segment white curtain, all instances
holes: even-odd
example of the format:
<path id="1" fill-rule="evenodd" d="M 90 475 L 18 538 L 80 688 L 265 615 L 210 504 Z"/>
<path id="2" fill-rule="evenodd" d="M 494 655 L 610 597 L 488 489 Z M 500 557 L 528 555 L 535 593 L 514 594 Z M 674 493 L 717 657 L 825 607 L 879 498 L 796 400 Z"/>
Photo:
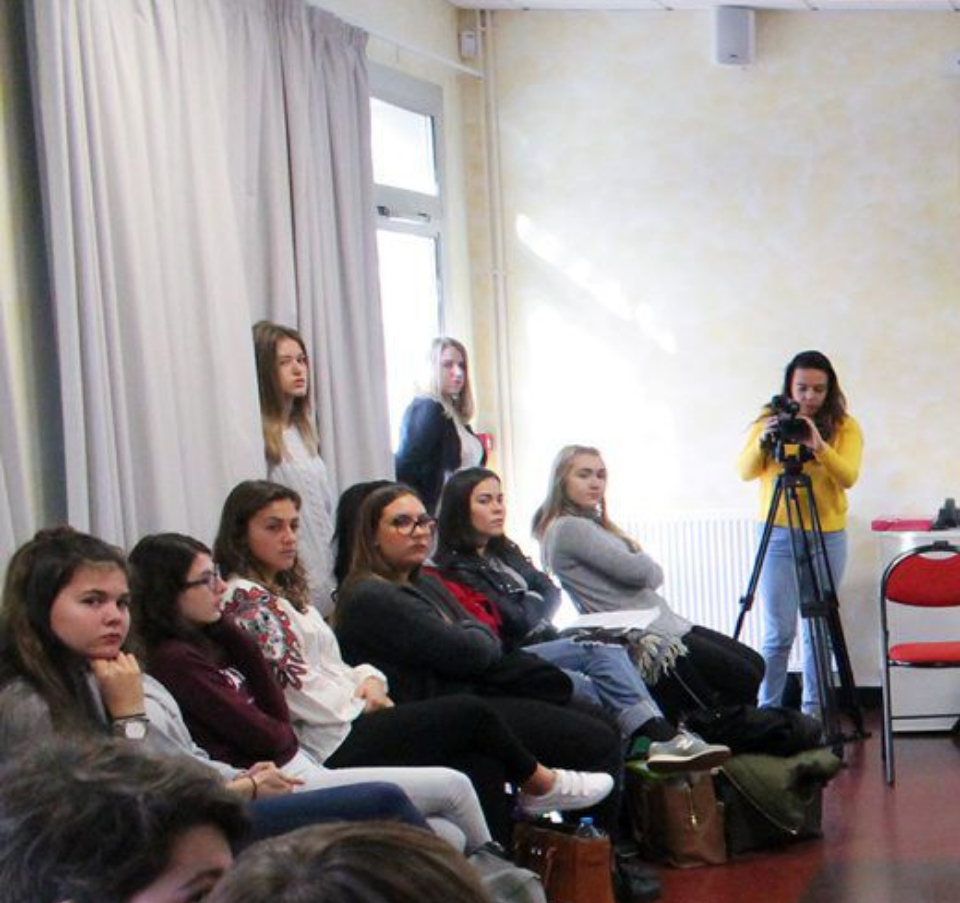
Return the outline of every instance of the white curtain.
<path id="1" fill-rule="evenodd" d="M 31 4 L 32 64 L 64 401 L 68 508 L 70 522 L 127 545 L 149 530 L 176 529 L 211 537 L 225 492 L 238 480 L 264 474 L 250 325 L 264 315 L 305 326 L 320 359 L 321 423 L 337 436 L 323 447 L 348 480 L 382 471 L 388 452 L 385 388 L 371 384 L 382 374 L 382 348 L 368 337 L 380 330 L 371 256 L 340 247 L 339 225 L 324 210 L 300 215 L 298 209 L 320 197 L 311 184 L 326 177 L 325 148 L 311 147 L 306 189 L 296 182 L 299 156 L 289 145 L 291 134 L 311 126 L 294 122 L 286 66 L 300 52 L 324 51 L 319 26 L 332 19 L 295 0 L 39 0 Z M 365 343 L 336 349 L 346 355 L 380 354 L 357 388 L 321 341 L 346 342 L 345 335 L 319 336 L 313 322 L 363 317 Z M 319 105 L 331 89 L 318 74 L 311 80 L 306 105 Z M 321 255 L 329 246 L 344 272 L 326 273 Z M 323 217 L 324 233 L 315 222 L 302 233 L 298 220 Z M 356 461 L 341 460 L 340 447 L 356 450 Z M 325 311 L 354 302 L 354 313 Z M 373 398 L 367 411 L 349 400 Z M 378 418 L 383 424 L 382 450 L 377 448 Z M 353 264 L 367 268 L 360 274 L 345 272 Z M 366 101 L 353 117 L 366 120 Z M 366 213 L 372 243 L 372 204 Z M 357 90 L 344 104 L 361 100 Z M 345 293 L 355 283 L 365 290 Z"/>
<path id="2" fill-rule="evenodd" d="M 34 519 L 30 510 L 25 489 L 26 473 L 18 433 L 14 427 L 14 415 L 17 408 L 13 394 L 13 369 L 10 361 L 11 339 L 5 317 L 0 310 L 0 410 L 3 414 L 0 429 L 0 572 L 5 569 L 7 559 L 19 543 L 25 539 L 32 528 Z"/>

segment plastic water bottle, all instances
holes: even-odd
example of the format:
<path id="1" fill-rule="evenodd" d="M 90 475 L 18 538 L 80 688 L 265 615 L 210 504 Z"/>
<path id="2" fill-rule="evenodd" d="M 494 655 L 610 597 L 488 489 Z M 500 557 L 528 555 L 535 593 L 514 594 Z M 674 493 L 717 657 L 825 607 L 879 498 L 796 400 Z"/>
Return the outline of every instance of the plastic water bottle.
<path id="1" fill-rule="evenodd" d="M 577 837 L 594 839 L 603 837 L 605 833 L 595 826 L 593 817 L 585 816 L 580 818 L 578 825 L 574 833 Z"/>

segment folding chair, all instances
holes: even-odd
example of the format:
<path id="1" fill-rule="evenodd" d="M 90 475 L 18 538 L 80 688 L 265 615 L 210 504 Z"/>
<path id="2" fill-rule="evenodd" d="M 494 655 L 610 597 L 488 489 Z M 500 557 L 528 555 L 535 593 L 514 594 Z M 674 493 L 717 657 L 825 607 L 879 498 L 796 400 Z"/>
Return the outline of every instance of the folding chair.
<path id="1" fill-rule="evenodd" d="M 880 591 L 880 650 L 883 662 L 882 682 L 883 704 L 883 754 L 886 782 L 892 786 L 895 780 L 893 737 L 893 721 L 942 717 L 960 717 L 960 697 L 957 711 L 893 716 L 892 707 L 891 668 L 931 669 L 960 668 L 960 641 L 897 642 L 891 646 L 888 606 L 896 605 L 910 606 L 918 610 L 960 606 L 960 548 L 945 541 L 938 541 L 909 550 L 897 557 L 887 566 L 882 579 Z"/>

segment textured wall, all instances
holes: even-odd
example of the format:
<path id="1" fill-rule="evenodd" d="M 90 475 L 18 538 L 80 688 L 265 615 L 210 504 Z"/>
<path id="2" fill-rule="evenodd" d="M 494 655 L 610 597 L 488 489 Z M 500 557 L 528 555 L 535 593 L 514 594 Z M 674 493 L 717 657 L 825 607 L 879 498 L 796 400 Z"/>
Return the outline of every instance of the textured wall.
<path id="1" fill-rule="evenodd" d="M 876 551 L 868 522 L 881 512 L 933 513 L 945 494 L 960 495 L 960 369 L 956 365 L 960 316 L 960 81 L 945 74 L 946 55 L 960 48 L 960 18 L 947 14 L 759 14 L 756 65 L 742 70 L 712 63 L 712 18 L 708 13 L 497 14 L 496 57 L 504 183 L 518 482 L 513 499 L 526 514 L 541 497 L 550 458 L 567 441 L 602 446 L 611 465 L 615 506 L 671 509 L 754 507 L 757 488 L 739 483 L 734 465 L 749 420 L 776 389 L 784 362 L 800 348 L 818 347 L 831 356 L 868 441 L 862 479 L 851 495 L 853 555 L 843 595 L 858 674 L 874 681 Z"/>

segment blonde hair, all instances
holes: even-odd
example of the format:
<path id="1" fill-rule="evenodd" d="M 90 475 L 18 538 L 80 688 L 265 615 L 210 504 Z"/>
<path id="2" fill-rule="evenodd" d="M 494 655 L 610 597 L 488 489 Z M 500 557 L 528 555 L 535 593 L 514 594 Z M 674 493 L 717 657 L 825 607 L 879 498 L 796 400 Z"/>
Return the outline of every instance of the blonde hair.
<path id="1" fill-rule="evenodd" d="M 475 407 L 471 380 L 468 354 L 466 348 L 459 340 L 446 336 L 440 336 L 432 341 L 429 354 L 429 369 L 425 389 L 427 393 L 441 404 L 449 417 L 455 417 L 465 423 L 471 420 L 475 412 Z M 449 347 L 457 350 L 463 358 L 464 378 L 463 387 L 458 395 L 452 399 L 444 395 L 442 390 L 443 378 L 442 355 Z"/>
<path id="2" fill-rule="evenodd" d="M 560 450 L 553 461 L 546 499 L 535 512 L 532 527 L 533 535 L 541 543 L 551 524 L 560 517 L 565 515 L 584 516 L 585 512 L 570 500 L 566 491 L 566 481 L 574 467 L 575 458 L 582 455 L 596 456 L 602 460 L 601 452 L 595 447 L 580 445 L 567 445 Z M 599 501 L 597 512 L 599 524 L 606 530 L 622 538 L 632 550 L 639 551 L 639 544 L 625 533 L 609 519 L 605 494 Z"/>
<path id="3" fill-rule="evenodd" d="M 253 334 L 261 413 L 261 420 L 266 460 L 272 466 L 278 465 L 284 457 L 283 431 L 287 425 L 285 421 L 285 398 L 279 381 L 277 347 L 282 339 L 291 339 L 298 343 L 303 353 L 307 354 L 304 341 L 297 330 L 268 321 L 260 321 L 253 326 Z M 308 396 L 294 399 L 291 412 L 290 421 L 298 430 L 307 448 L 313 453 L 319 453 L 317 436 L 313 425 L 310 401 Z"/>

